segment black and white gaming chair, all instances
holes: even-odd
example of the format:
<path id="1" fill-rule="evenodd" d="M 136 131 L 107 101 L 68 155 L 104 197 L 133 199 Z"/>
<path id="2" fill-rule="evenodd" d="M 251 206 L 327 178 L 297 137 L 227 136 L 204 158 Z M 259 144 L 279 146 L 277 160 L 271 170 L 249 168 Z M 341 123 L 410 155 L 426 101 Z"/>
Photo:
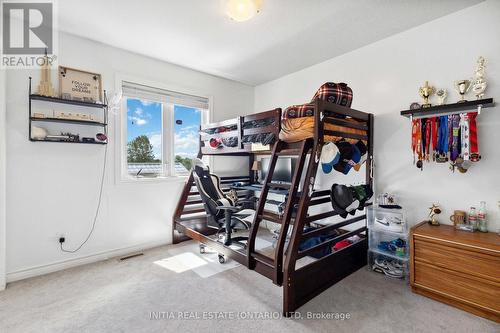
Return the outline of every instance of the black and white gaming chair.
<path id="1" fill-rule="evenodd" d="M 243 247 L 247 247 L 244 242 L 248 240 L 248 237 L 231 237 L 232 231 L 236 229 L 249 229 L 253 220 L 255 210 L 251 209 L 245 209 L 239 205 L 247 202 L 250 200 L 240 200 L 237 204 L 235 201 L 224 194 L 220 187 L 220 180 L 218 176 L 210 173 L 208 166 L 200 159 L 196 158 L 192 160 L 193 175 L 194 179 L 206 212 L 208 216 L 208 225 L 214 227 L 220 231 L 224 229 L 225 233 L 224 242 L 224 246 L 237 245 Z"/>

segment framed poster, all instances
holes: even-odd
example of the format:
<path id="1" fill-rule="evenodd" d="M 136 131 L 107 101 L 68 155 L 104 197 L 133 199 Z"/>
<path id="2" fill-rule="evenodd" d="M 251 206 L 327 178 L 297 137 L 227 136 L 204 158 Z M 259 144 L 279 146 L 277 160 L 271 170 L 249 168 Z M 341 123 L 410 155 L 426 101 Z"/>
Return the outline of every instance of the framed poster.
<path id="1" fill-rule="evenodd" d="M 64 99 L 81 101 L 95 103 L 103 103 L 102 96 L 102 86 L 101 75 L 99 74 L 71 68 L 63 66 L 59 66 L 59 89 L 60 97 Z"/>

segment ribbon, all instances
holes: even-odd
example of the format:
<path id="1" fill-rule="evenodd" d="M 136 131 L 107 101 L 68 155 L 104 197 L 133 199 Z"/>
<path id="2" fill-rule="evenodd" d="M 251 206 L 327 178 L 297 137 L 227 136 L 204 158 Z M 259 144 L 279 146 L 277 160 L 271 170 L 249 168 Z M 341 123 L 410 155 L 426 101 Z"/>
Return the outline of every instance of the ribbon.
<path id="1" fill-rule="evenodd" d="M 431 118 L 432 134 L 432 143 L 433 157 L 433 161 L 437 160 L 436 159 L 437 152 L 438 138 L 438 132 L 437 117 L 433 117 Z"/>
<path id="2" fill-rule="evenodd" d="M 426 119 L 425 124 L 425 141 L 426 145 L 425 150 L 425 159 L 428 161 L 430 161 L 430 150 L 432 138 L 431 137 L 431 128 L 432 124 L 431 123 L 431 119 Z"/>
<path id="3" fill-rule="evenodd" d="M 417 134 L 420 130 L 418 124 L 419 126 L 419 121 L 417 120 L 412 120 L 412 140 L 411 142 L 412 146 L 413 160 L 413 164 L 415 164 L 415 154 L 417 151 Z"/>
<path id="4" fill-rule="evenodd" d="M 450 160 L 454 162 L 458 157 L 460 153 L 460 121 L 460 115 L 456 114 L 452 116 L 452 122 L 451 143 L 452 141 L 450 152 Z"/>
<path id="5" fill-rule="evenodd" d="M 446 116 L 443 116 L 439 117 L 439 127 L 438 138 L 439 136 L 438 145 L 438 151 L 441 156 L 444 157 L 447 155 L 448 151 L 448 140 L 449 136 L 448 131 L 448 117 Z"/>
<path id="6" fill-rule="evenodd" d="M 470 159 L 470 144 L 469 125 L 469 121 L 468 114 L 462 113 L 464 114 L 460 114 L 460 121 L 461 151 L 461 155 L 464 161 L 466 161 Z"/>
<path id="7" fill-rule="evenodd" d="M 476 120 L 477 114 L 478 113 L 472 112 L 467 115 L 469 120 L 470 146 L 470 159 L 472 162 L 476 162 L 480 160 L 481 156 L 478 149 L 477 128 Z"/>

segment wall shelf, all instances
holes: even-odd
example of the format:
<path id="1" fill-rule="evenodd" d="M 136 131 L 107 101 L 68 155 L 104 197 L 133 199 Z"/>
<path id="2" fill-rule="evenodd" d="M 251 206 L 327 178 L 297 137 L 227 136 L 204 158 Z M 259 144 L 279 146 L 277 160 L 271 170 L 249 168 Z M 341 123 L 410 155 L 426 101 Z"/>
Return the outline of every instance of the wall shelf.
<path id="1" fill-rule="evenodd" d="M 107 111 L 108 111 L 106 103 L 107 102 L 106 91 L 104 90 L 103 94 L 104 104 L 74 100 L 71 100 L 55 97 L 44 96 L 36 94 L 32 94 L 31 89 L 32 78 L 29 77 L 29 112 L 28 116 L 29 124 L 28 137 L 29 141 L 34 142 L 68 143 L 93 144 L 104 145 L 108 143 L 106 142 L 97 141 L 93 142 L 71 141 L 59 140 L 41 139 L 41 140 L 32 138 L 32 123 L 35 122 L 39 123 L 42 122 L 47 122 L 63 124 L 72 124 L 93 127 L 102 127 L 102 132 L 107 136 L 107 122 L 108 116 Z M 103 112 L 102 117 L 102 121 L 91 121 L 72 119 L 65 119 L 50 117 L 43 118 L 39 117 L 34 117 L 32 111 L 32 102 L 33 100 L 45 102 L 61 104 L 100 109 Z M 60 132 L 67 132 L 63 128 Z M 75 135 L 80 133 L 71 133 Z"/>
<path id="2" fill-rule="evenodd" d="M 59 143 L 63 143 L 82 144 L 93 144 L 104 145 L 108 143 L 106 142 L 97 142 L 99 141 L 94 142 L 90 142 L 74 141 L 53 140 L 44 139 L 42 140 L 35 139 L 30 139 L 31 142 L 44 142 Z"/>
<path id="3" fill-rule="evenodd" d="M 104 108 L 108 106 L 104 104 L 103 104 L 73 100 L 64 99 L 57 97 L 53 97 L 45 96 L 34 94 L 30 94 L 30 100 L 36 100 L 49 102 L 56 103 L 72 105 L 79 106 L 87 107 L 100 108 Z"/>
<path id="4" fill-rule="evenodd" d="M 93 121 L 80 120 L 70 119 L 50 118 L 45 118 L 31 117 L 31 121 L 44 122 L 49 122 L 68 123 L 95 126 L 107 126 L 107 124 L 105 123 Z"/>
<path id="5" fill-rule="evenodd" d="M 401 111 L 401 115 L 405 117 L 424 117 L 444 115 L 459 113 L 466 111 L 471 112 L 477 112 L 478 107 L 487 108 L 495 106 L 493 98 L 486 98 L 488 99 L 475 100 L 458 103 L 439 105 L 423 108 L 412 110 L 407 110 Z"/>

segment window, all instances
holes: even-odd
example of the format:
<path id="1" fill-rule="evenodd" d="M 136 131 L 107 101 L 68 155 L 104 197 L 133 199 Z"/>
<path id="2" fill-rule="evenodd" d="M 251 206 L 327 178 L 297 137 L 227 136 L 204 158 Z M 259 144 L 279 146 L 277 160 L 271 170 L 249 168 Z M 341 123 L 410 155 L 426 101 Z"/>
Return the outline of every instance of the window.
<path id="1" fill-rule="evenodd" d="M 188 176 L 192 158 L 198 156 L 199 146 L 199 139 L 198 132 L 201 124 L 206 122 L 208 118 L 208 98 L 201 97 L 160 89 L 128 82 L 122 82 L 123 98 L 123 110 L 122 114 L 126 114 L 126 121 L 122 122 L 124 129 L 123 137 L 126 144 L 122 150 L 124 154 L 122 174 L 123 178 L 134 179 L 155 178 L 173 176 L 181 177 Z"/>

